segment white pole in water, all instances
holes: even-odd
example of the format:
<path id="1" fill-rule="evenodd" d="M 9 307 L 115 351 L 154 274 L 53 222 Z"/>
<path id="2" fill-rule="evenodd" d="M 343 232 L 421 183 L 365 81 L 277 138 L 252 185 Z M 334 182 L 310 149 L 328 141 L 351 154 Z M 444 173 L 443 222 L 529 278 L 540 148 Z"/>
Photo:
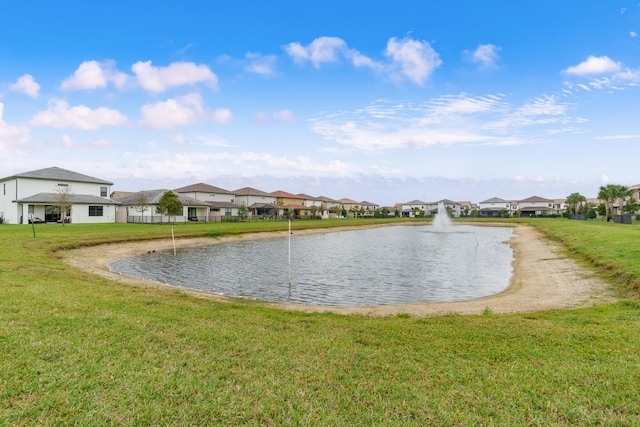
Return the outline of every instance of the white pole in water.
<path id="1" fill-rule="evenodd" d="M 288 280 L 289 290 L 291 287 L 291 220 L 289 220 L 288 223 Z"/>
<path id="2" fill-rule="evenodd" d="M 174 233 L 174 229 L 172 227 L 171 230 L 173 246 L 174 256 L 176 255 L 176 249 Z"/>

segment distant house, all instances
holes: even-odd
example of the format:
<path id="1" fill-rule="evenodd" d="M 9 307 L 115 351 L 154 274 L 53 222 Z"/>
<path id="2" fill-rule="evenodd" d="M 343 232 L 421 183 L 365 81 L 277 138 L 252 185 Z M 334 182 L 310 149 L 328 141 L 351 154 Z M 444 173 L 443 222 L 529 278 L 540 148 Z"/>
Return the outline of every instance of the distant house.
<path id="1" fill-rule="evenodd" d="M 235 196 L 235 203 L 239 205 L 244 205 L 248 208 L 250 216 L 277 216 L 278 212 L 276 205 L 277 198 L 271 194 L 266 192 L 249 187 L 246 187 L 239 189 L 231 191 Z"/>
<path id="2" fill-rule="evenodd" d="M 495 197 L 479 202 L 479 215 L 482 217 L 499 217 L 502 210 L 510 210 L 512 205 L 509 201 L 496 197 Z"/>
<path id="3" fill-rule="evenodd" d="M 358 216 L 361 209 L 360 202 L 347 198 L 342 198 L 337 201 L 342 204 L 343 208 L 343 209 L 347 211 L 347 216 L 350 217 L 354 217 Z"/>
<path id="4" fill-rule="evenodd" d="M 401 203 L 400 215 L 403 217 L 408 217 L 412 218 L 414 217 L 427 215 L 430 209 L 430 203 L 419 200 L 416 199 L 405 203 Z"/>
<path id="5" fill-rule="evenodd" d="M 183 210 L 181 214 L 170 218 L 157 213 L 156 209 L 160 200 L 164 193 L 172 190 L 162 189 L 157 190 L 151 190 L 132 193 L 119 199 L 118 214 L 117 222 L 142 223 L 159 223 L 173 221 L 177 222 L 196 221 L 208 221 L 210 206 L 208 202 L 199 200 L 174 192 L 178 197 L 183 206 Z"/>
<path id="6" fill-rule="evenodd" d="M 323 217 L 334 218 L 338 216 L 342 216 L 343 205 L 338 201 L 325 196 L 320 196 L 315 199 L 320 202 L 324 209 Z"/>
<path id="7" fill-rule="evenodd" d="M 462 205 L 458 202 L 453 201 L 448 199 L 444 199 L 437 202 L 430 204 L 430 212 L 432 216 L 437 214 L 441 204 L 449 211 L 451 216 L 456 217 L 460 217 L 462 208 Z"/>
<path id="8" fill-rule="evenodd" d="M 526 199 L 520 200 L 518 202 L 519 209 L 521 217 L 534 216 L 544 216 L 548 215 L 553 211 L 553 207 L 554 201 L 552 200 L 537 196 L 533 196 Z"/>
<path id="9" fill-rule="evenodd" d="M 276 197 L 276 205 L 279 211 L 288 218 L 294 218 L 307 219 L 311 217 L 311 212 L 310 207 L 305 205 L 305 197 L 279 190 L 271 193 L 270 194 Z"/>
<path id="10" fill-rule="evenodd" d="M 206 202 L 209 206 L 209 221 L 219 221 L 223 218 L 235 217 L 238 216 L 238 209 L 241 207 L 235 201 L 235 194 L 230 191 L 204 183 L 198 183 L 182 187 L 174 190 L 176 193 L 190 197 L 194 199 Z"/>
<path id="11" fill-rule="evenodd" d="M 5 224 L 25 224 L 31 222 L 42 222 L 53 223 L 62 221 L 76 223 L 108 223 L 115 222 L 117 202 L 110 199 L 112 182 L 56 167 L 21 173 L 0 179 L 0 217 Z M 66 212 L 62 212 L 59 203 L 62 197 L 68 198 L 69 206 Z"/>

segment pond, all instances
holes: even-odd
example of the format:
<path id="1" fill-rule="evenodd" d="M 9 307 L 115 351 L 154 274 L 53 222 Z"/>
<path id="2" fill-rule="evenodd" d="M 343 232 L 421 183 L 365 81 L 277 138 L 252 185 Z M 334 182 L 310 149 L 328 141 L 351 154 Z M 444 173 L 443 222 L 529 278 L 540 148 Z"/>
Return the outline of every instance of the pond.
<path id="1" fill-rule="evenodd" d="M 509 286 L 512 272 L 513 251 L 506 241 L 514 235 L 510 227 L 499 227 L 456 225 L 442 231 L 430 225 L 422 226 L 395 226 L 307 235 L 292 235 L 291 239 L 281 238 L 240 241 L 178 250 L 176 255 L 171 251 L 144 254 L 111 262 L 108 267 L 113 271 L 183 287 L 226 295 L 267 301 L 321 305 L 349 306 L 468 300 L 501 292 Z"/>

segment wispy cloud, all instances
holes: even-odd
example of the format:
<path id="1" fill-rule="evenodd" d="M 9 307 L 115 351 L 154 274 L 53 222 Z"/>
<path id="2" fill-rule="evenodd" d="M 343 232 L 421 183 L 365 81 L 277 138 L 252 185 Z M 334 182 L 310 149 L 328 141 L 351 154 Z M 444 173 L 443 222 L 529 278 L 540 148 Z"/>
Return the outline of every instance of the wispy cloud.
<path id="1" fill-rule="evenodd" d="M 496 68 L 499 57 L 500 47 L 492 44 L 482 44 L 477 47 L 474 51 L 469 51 L 465 52 L 468 60 L 476 64 L 481 68 L 486 69 L 492 68 Z"/>
<path id="2" fill-rule="evenodd" d="M 262 55 L 258 53 L 250 53 L 245 54 L 244 67 L 245 71 L 255 74 L 266 76 L 272 76 L 276 75 L 276 70 L 275 68 L 277 59 L 275 55 Z"/>
<path id="3" fill-rule="evenodd" d="M 21 150 L 22 149 L 27 147 L 31 142 L 29 131 L 27 127 L 11 125 L 7 123 L 3 120 L 4 104 L 0 102 L 0 153 L 5 154 L 10 154 Z"/>

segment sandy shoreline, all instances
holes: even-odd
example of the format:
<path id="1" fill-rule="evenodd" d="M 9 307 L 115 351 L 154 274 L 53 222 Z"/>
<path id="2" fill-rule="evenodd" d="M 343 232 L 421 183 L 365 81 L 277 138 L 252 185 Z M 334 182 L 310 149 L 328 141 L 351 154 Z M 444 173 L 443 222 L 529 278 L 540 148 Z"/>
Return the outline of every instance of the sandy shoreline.
<path id="1" fill-rule="evenodd" d="M 461 302 L 424 303 L 391 305 L 345 307 L 274 303 L 263 303 L 267 306 L 310 312 L 327 311 L 344 314 L 360 314 L 382 316 L 403 313 L 419 316 L 453 313 L 466 314 L 481 314 L 487 307 L 494 313 L 506 313 L 588 306 L 616 300 L 608 293 L 609 286 L 592 273 L 564 255 L 558 246 L 541 238 L 540 233 L 530 227 L 515 225 L 514 237 L 508 241 L 514 251 L 514 272 L 509 288 L 500 294 Z M 61 252 L 62 259 L 71 266 L 123 283 L 139 286 L 158 288 L 165 287 L 180 290 L 189 294 L 221 301 L 229 300 L 224 296 L 167 285 L 152 281 L 127 276 L 109 271 L 106 264 L 114 260 L 152 251 L 168 250 L 174 248 L 170 239 L 104 245 Z M 240 240 L 286 237 L 287 232 L 276 232 L 254 233 L 216 239 L 208 238 L 182 239 L 176 240 L 176 248 L 216 244 Z M 295 230 L 296 235 L 305 234 L 335 232 L 362 227 L 343 227 L 330 229 Z"/>

